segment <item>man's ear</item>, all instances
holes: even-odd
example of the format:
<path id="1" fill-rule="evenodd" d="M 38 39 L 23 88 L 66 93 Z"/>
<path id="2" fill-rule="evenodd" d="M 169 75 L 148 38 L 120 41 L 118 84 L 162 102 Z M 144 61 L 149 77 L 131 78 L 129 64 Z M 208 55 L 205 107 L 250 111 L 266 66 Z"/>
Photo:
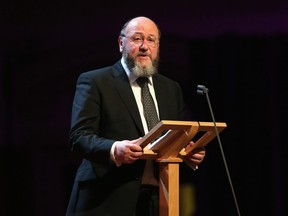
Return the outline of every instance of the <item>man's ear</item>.
<path id="1" fill-rule="evenodd" d="M 122 52 L 123 50 L 123 41 L 121 36 L 118 37 L 119 51 Z"/>

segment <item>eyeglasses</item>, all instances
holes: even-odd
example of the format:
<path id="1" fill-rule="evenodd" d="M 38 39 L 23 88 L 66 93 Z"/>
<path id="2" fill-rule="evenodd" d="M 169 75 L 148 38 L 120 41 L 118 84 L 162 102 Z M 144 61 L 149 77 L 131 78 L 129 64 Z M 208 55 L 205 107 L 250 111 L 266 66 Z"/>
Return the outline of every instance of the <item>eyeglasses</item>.
<path id="1" fill-rule="evenodd" d="M 121 35 L 121 37 L 125 37 L 127 38 L 133 43 L 137 46 L 141 46 L 144 42 L 145 38 L 144 39 L 144 35 L 140 34 L 134 34 L 134 35 L 130 37 L 126 37 L 125 35 Z M 158 40 L 154 37 L 153 36 L 149 36 L 146 38 L 146 42 L 149 47 L 153 47 L 154 48 L 158 44 Z"/>

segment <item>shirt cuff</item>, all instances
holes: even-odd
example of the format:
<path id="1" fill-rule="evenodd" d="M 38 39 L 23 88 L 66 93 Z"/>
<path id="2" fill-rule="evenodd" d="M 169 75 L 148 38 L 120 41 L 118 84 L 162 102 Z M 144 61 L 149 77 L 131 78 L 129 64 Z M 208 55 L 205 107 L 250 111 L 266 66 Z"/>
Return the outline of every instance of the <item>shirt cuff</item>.
<path id="1" fill-rule="evenodd" d="M 111 148 L 110 153 L 110 159 L 117 165 L 115 166 L 119 166 L 118 167 L 122 165 L 121 163 L 116 160 L 114 152 L 115 152 L 115 148 L 118 142 L 117 140 L 116 142 L 114 142 Z"/>
<path id="2" fill-rule="evenodd" d="M 198 168 L 197 164 L 196 166 L 193 166 L 192 168 L 195 172 Z"/>

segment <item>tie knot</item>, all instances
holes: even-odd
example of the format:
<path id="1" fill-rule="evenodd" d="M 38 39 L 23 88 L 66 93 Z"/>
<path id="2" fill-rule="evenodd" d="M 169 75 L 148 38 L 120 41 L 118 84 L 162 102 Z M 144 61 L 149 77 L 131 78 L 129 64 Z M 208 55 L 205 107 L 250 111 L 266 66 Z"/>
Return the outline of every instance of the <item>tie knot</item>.
<path id="1" fill-rule="evenodd" d="M 147 77 L 139 77 L 139 79 L 138 77 L 136 81 L 138 85 L 142 88 L 146 85 L 148 85 L 148 81 L 149 81 Z"/>

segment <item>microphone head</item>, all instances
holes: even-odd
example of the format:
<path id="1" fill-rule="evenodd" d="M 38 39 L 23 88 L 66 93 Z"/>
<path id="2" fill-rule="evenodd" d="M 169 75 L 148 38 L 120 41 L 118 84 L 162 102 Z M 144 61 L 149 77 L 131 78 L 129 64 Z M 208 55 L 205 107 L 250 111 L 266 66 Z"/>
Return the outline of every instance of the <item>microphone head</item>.
<path id="1" fill-rule="evenodd" d="M 198 89 L 197 92 L 198 95 L 204 95 L 204 91 Z"/>
<path id="2" fill-rule="evenodd" d="M 205 94 L 209 91 L 208 88 L 207 88 L 203 85 L 198 85 L 197 88 L 197 94 L 201 95 Z"/>

